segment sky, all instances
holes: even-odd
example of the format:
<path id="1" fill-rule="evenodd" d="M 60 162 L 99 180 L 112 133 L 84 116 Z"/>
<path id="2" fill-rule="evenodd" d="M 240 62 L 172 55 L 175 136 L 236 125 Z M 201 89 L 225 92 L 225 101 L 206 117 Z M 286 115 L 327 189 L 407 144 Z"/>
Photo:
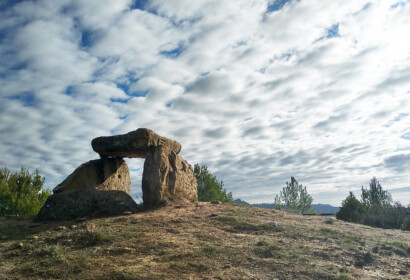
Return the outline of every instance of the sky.
<path id="1" fill-rule="evenodd" d="M 327 203 L 338 206 L 352 190 L 359 198 L 361 186 L 367 186 L 374 175 L 395 200 L 410 205 L 410 35 L 410 1 L 314 0 L 148 0 L 59 0 L 0 0 L 0 166 L 16 172 L 22 167 L 32 171 L 36 169 L 46 178 L 45 187 L 52 189 L 82 163 L 100 157 L 92 150 L 90 142 L 95 137 L 127 133 L 138 128 L 150 128 L 160 135 L 176 140 L 182 144 L 181 156 L 191 164 L 205 165 L 235 197 L 253 203 L 272 202 L 292 176 L 305 186 L 316 203 Z M 143 159 L 127 159 L 131 176 L 133 198 L 140 197 Z"/>

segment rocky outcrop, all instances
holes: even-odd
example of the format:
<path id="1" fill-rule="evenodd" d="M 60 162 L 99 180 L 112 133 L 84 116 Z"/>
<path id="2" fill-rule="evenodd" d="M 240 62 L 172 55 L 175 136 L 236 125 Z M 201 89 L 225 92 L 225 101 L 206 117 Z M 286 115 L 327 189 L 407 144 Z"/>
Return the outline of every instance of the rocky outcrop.
<path id="1" fill-rule="evenodd" d="M 69 220 L 87 217 L 94 217 L 113 216 L 131 212 L 135 213 L 139 211 L 139 207 L 129 195 L 122 191 L 106 191 L 91 189 L 85 189 L 83 190 L 69 191 L 53 194 L 47 199 L 37 216 L 37 220 L 42 221 L 65 220 Z"/>
<path id="2" fill-rule="evenodd" d="M 137 210 L 136 205 L 130 196 L 131 183 L 128 166 L 122 158 L 146 158 L 142 181 L 143 201 L 146 206 L 161 205 L 174 202 L 197 200 L 197 182 L 191 166 L 178 154 L 181 150 L 181 145 L 177 142 L 158 135 L 149 129 L 141 128 L 123 135 L 96 138 L 92 140 L 92 149 L 101 155 L 101 159 L 88 161 L 80 166 L 62 182 L 54 188 L 53 193 L 38 214 L 38 220 L 64 220 L 87 216 L 93 216 L 114 215 Z"/>
<path id="3" fill-rule="evenodd" d="M 142 184 L 143 198 L 144 204 L 149 205 L 166 204 L 180 200 L 197 201 L 197 182 L 192 169 L 188 162 L 167 147 L 165 146 L 159 146 L 157 147 L 152 147 L 148 149 L 147 156 L 144 165 Z"/>
<path id="4" fill-rule="evenodd" d="M 175 141 L 160 136 L 151 130 L 145 128 L 141 128 L 134 131 L 132 131 L 126 134 L 113 136 L 99 137 L 92 140 L 92 146 L 93 150 L 102 156 L 109 157 L 145 158 L 149 147 L 165 146 L 177 154 L 181 151 L 181 144 Z"/>
<path id="5" fill-rule="evenodd" d="M 96 160 L 92 160 L 81 165 L 61 183 L 54 188 L 53 192 L 56 193 L 68 191 L 87 189 L 108 190 L 121 190 L 130 195 L 131 184 L 128 166 L 124 160 L 120 158 L 103 158 Z"/>

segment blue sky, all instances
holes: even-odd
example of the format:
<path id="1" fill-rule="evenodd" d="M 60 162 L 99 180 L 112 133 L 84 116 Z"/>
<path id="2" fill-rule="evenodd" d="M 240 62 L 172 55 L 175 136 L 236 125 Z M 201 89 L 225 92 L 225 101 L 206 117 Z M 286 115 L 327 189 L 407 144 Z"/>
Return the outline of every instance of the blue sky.
<path id="1" fill-rule="evenodd" d="M 250 202 L 271 202 L 292 175 L 304 185 L 317 203 L 340 204 L 350 191 L 360 195 L 360 190 L 375 175 L 384 188 L 391 191 L 394 200 L 410 204 L 410 41 L 405 35 L 410 29 L 410 1 L 312 0 L 226 0 L 170 1 L 92 0 L 54 0 L 10 1 L 0 3 L 0 166 L 15 170 L 20 168 L 37 169 L 47 178 L 46 186 L 51 189 L 82 163 L 99 157 L 91 149 L 90 141 L 97 136 L 120 134 L 142 127 L 151 128 L 159 134 L 179 141 L 182 145 L 181 155 L 191 163 L 205 164 L 235 196 Z M 127 160 L 132 178 L 133 196 L 140 191 L 143 159 Z"/>

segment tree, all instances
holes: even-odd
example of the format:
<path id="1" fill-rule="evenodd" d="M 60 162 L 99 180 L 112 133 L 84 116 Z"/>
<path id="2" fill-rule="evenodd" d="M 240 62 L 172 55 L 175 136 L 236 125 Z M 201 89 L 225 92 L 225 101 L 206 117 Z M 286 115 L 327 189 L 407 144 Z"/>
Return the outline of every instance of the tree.
<path id="1" fill-rule="evenodd" d="M 338 219 L 350 222 L 361 223 L 363 223 L 363 219 L 366 212 L 366 206 L 358 200 L 356 198 L 352 192 L 351 191 L 349 195 L 342 203 L 342 205 L 339 211 L 337 212 L 336 217 Z"/>
<path id="2" fill-rule="evenodd" d="M 231 192 L 227 193 L 223 186 L 224 186 L 223 181 L 218 181 L 216 177 L 208 170 L 207 166 L 199 166 L 199 164 L 195 164 L 194 169 L 194 173 L 197 180 L 198 186 L 198 201 L 211 201 L 218 200 L 222 202 L 226 202 L 233 203 L 233 198 Z"/>
<path id="3" fill-rule="evenodd" d="M 38 170 L 31 174 L 26 170 L 23 167 L 20 172 L 11 173 L 8 169 L 4 168 L 0 170 L 0 215 L 30 215 L 37 214 L 51 193 L 49 190 L 42 190 L 44 178 L 39 175 Z"/>
<path id="4" fill-rule="evenodd" d="M 405 207 L 397 202 L 393 206 L 391 196 L 387 191 L 383 190 L 377 179 L 374 177 L 370 180 L 369 189 L 362 188 L 362 201 L 360 202 L 356 199 L 352 193 L 342 202 L 342 206 L 336 217 L 339 219 L 351 222 L 356 222 L 371 226 L 383 228 L 393 228 L 405 230 L 410 230 L 410 207 Z"/>
<path id="5" fill-rule="evenodd" d="M 369 208 L 372 213 L 377 213 L 381 211 L 385 208 L 392 205 L 391 204 L 392 200 L 391 196 L 387 191 L 383 190 L 379 182 L 376 178 L 377 177 L 373 177 L 370 181 L 369 185 L 370 189 L 365 189 L 362 185 L 362 202 Z"/>
<path id="6" fill-rule="evenodd" d="M 307 212 L 311 207 L 312 201 L 313 203 L 313 198 L 309 195 L 305 187 L 303 187 L 301 183 L 300 186 L 297 181 L 294 177 L 291 177 L 291 183 L 286 182 L 287 187 L 286 185 L 280 193 L 281 194 L 276 196 L 274 204 L 276 209 L 283 209 L 300 212 Z"/>

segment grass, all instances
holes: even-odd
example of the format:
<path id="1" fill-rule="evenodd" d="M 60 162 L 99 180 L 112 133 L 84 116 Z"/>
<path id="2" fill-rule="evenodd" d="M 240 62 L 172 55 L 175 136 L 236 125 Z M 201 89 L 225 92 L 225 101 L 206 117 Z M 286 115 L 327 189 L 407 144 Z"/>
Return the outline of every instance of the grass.
<path id="1" fill-rule="evenodd" d="M 390 256 L 393 254 L 395 254 L 402 257 L 410 257 L 410 245 L 403 242 L 392 242 L 382 241 L 377 244 L 377 245 L 373 247 L 373 252 L 376 253 L 384 254 Z"/>
<path id="2" fill-rule="evenodd" d="M 262 240 L 257 243 L 256 244 L 255 253 L 259 256 L 263 258 L 272 258 L 276 256 L 278 256 L 279 246 L 275 244 L 272 244 L 263 240 Z"/>
<path id="3" fill-rule="evenodd" d="M 11 233 L 12 237 L 0 241 L 0 279 L 188 279 L 406 279 L 409 269 L 410 237 L 401 231 L 376 229 L 342 222 L 327 223 L 322 217 L 308 217 L 284 212 L 231 205 L 215 205 L 201 203 L 183 208 L 170 207 L 123 217 L 95 219 L 79 223 L 74 222 L 39 224 L 30 221 L 8 220 L 0 221 L 0 234 Z"/>
<path id="4" fill-rule="evenodd" d="M 335 241 L 343 246 L 347 246 L 352 249 L 356 249 L 360 246 L 364 246 L 365 245 L 365 241 L 360 237 L 354 234 L 346 232 L 343 232 L 339 230 L 325 227 L 320 229 L 320 232 L 325 239 L 331 239 Z"/>
<path id="5" fill-rule="evenodd" d="M 258 224 L 249 222 L 245 220 L 231 216 L 217 216 L 215 219 L 225 225 L 226 225 L 230 226 L 225 230 L 233 232 L 240 232 L 252 234 L 262 234 L 268 232 L 280 231 L 281 229 L 276 226 L 272 223 L 264 223 Z"/>

